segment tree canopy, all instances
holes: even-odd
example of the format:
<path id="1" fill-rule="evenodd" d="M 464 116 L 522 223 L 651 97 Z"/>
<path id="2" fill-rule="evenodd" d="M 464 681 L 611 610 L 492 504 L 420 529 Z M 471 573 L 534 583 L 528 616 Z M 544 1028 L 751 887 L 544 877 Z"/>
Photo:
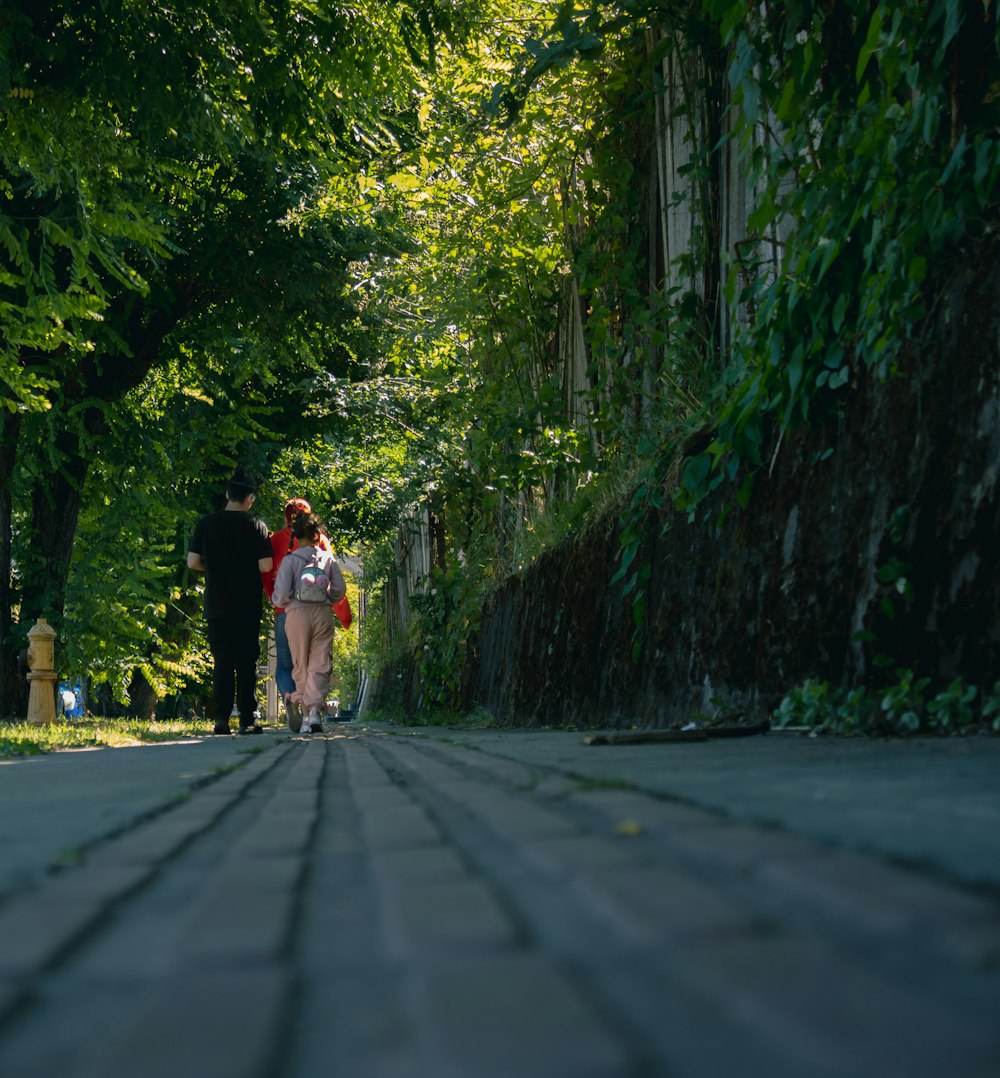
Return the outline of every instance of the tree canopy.
<path id="1" fill-rule="evenodd" d="M 5 694 L 13 691 L 12 659 L 35 615 L 61 619 L 80 509 L 90 471 L 95 464 L 119 491 L 128 475 L 178 514 L 163 542 L 172 542 L 240 459 L 262 472 L 282 441 L 309 438 L 303 382 L 317 371 L 348 373 L 364 351 L 364 319 L 346 279 L 350 264 L 395 242 L 391 226 L 356 218 L 352 206 L 329 198 L 330 186 L 399 138 L 422 57 L 459 28 L 459 6 L 361 4 L 342 9 L 309 3 L 144 5 L 114 4 L 7 5 L 0 34 L 0 94 L 5 122 L 0 152 L 0 239 L 5 256 L 0 285 L 0 524 L 3 536 L 0 612 Z M 150 419 L 157 423 L 156 448 L 146 460 L 129 450 L 132 438 L 150 436 Z"/>

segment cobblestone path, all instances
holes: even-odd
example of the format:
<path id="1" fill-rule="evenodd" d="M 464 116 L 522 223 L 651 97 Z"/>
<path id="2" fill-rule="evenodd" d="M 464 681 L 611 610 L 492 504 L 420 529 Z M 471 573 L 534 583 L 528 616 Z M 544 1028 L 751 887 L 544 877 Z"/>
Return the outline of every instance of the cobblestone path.
<path id="1" fill-rule="evenodd" d="M 81 860 L 0 902 L 0 1074 L 7 1078 L 177 1078 L 390 1078 L 598 1078 L 608 1076 L 996 1078 L 1000 1073 L 1000 906 L 997 897 L 920 870 L 648 794 L 446 742 L 362 732 L 269 742 L 265 751 L 155 815 L 82 853 Z"/>

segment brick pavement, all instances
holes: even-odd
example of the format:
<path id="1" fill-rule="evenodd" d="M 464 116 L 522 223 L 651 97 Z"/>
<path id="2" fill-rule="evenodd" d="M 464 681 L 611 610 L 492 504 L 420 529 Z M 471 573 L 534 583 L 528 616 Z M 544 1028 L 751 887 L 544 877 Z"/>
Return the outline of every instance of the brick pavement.
<path id="1" fill-rule="evenodd" d="M 0 1074 L 7 1078 L 177 1075 L 210 1078 L 531 1078 L 815 1076 L 994 1078 L 1000 1073 L 1000 900 L 996 891 L 793 833 L 609 782 L 581 782 L 566 771 L 468 745 L 333 727 L 320 739 L 260 738 L 267 750 L 90 848 L 80 862 L 8 893 L 0 905 Z"/>

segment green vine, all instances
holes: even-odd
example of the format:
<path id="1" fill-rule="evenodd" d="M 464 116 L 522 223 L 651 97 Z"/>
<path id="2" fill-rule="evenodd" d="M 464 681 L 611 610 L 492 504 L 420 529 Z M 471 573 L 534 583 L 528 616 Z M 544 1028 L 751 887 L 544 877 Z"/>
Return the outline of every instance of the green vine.
<path id="1" fill-rule="evenodd" d="M 414 628 L 417 661 L 420 669 L 423 691 L 422 708 L 456 709 L 460 706 L 462 676 L 467 641 L 474 636 L 484 600 L 479 581 L 461 568 L 450 570 L 435 569 L 431 574 L 424 591 L 412 596 L 410 602 L 415 613 Z"/>
<path id="2" fill-rule="evenodd" d="M 761 16 L 730 0 L 711 3 L 731 51 L 736 130 L 753 183 L 763 193 L 748 225 L 754 235 L 780 221 L 789 234 L 779 272 L 773 279 L 758 274 L 740 287 L 735 265 L 729 277 L 729 298 L 753 312 L 751 324 L 737 341 L 727 379 L 732 388 L 718 414 L 715 442 L 687 465 L 677 504 L 692 509 L 735 468 L 752 471 L 762 463 L 767 437 L 840 407 L 845 389 L 869 370 L 881 379 L 897 373 L 903 347 L 926 315 L 937 288 L 968 244 L 996 227 L 1000 186 L 1000 55 L 996 4 L 968 5 L 958 0 L 768 5 Z"/>

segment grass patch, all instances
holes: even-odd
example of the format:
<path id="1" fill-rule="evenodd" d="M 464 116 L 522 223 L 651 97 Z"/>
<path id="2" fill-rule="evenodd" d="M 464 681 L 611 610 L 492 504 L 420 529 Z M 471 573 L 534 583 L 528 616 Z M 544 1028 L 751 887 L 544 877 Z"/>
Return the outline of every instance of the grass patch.
<path id="1" fill-rule="evenodd" d="M 77 722 L 61 720 L 48 725 L 38 725 L 16 720 L 0 721 L 0 758 L 18 757 L 63 750 L 93 747 L 127 747 L 208 735 L 212 728 L 211 722 L 180 720 L 146 722 L 138 719 L 110 719 L 96 718 Z"/>

